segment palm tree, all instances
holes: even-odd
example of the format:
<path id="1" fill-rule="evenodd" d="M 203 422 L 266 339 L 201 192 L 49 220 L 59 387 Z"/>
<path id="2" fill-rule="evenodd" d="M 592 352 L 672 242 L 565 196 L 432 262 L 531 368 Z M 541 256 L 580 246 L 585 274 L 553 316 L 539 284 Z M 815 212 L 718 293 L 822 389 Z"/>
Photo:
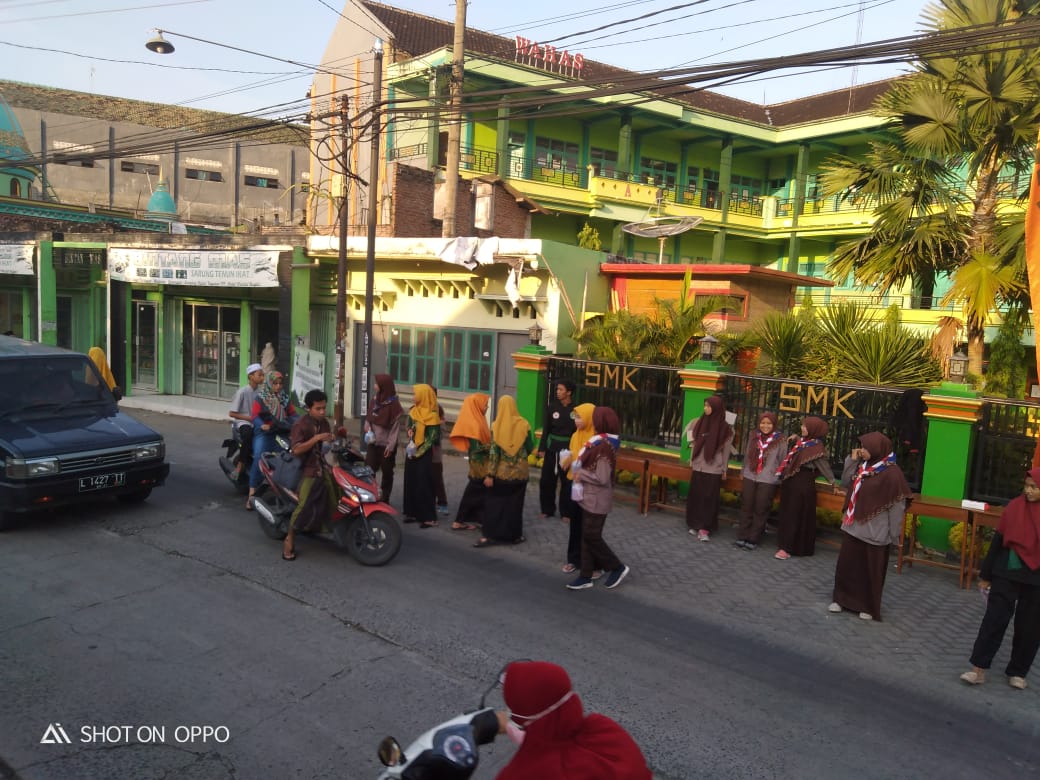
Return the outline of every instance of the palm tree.
<path id="1" fill-rule="evenodd" d="M 890 121 L 891 140 L 872 142 L 869 153 L 856 159 L 840 155 L 824 164 L 820 180 L 826 194 L 863 197 L 874 203 L 876 221 L 868 235 L 839 247 L 828 266 L 833 279 L 853 275 L 859 284 L 884 290 L 911 280 L 924 295 L 930 296 L 936 273 L 948 272 L 953 277 L 953 289 L 946 299 L 964 302 L 971 372 L 981 373 L 985 323 L 990 313 L 1009 301 L 1021 298 L 1023 270 L 1016 265 L 1007 266 L 1008 256 L 999 240 L 1000 231 L 1015 218 L 1001 211 L 1001 175 L 1030 169 L 1040 111 L 1040 49 L 995 45 L 979 50 L 928 56 L 916 63 L 912 74 L 895 82 L 874 108 Z M 924 27 L 937 31 L 971 26 L 1012 24 L 1023 16 L 1040 14 L 1037 0 L 942 0 L 924 10 Z"/>

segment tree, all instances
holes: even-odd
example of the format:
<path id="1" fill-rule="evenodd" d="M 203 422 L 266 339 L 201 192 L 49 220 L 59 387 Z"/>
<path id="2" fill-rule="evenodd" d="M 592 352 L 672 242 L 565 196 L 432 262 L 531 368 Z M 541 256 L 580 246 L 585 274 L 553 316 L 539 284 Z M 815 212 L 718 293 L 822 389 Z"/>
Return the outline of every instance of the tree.
<path id="1" fill-rule="evenodd" d="M 1020 253 L 1004 251 L 999 234 L 1016 218 L 1000 211 L 1004 175 L 1030 170 L 1037 125 L 1040 120 L 1040 48 L 1016 48 L 1009 44 L 929 56 L 917 62 L 911 75 L 894 82 L 890 90 L 878 100 L 874 110 L 890 121 L 891 139 L 872 142 L 867 155 L 834 157 L 822 166 L 820 181 L 826 194 L 862 198 L 875 206 L 875 221 L 868 235 L 838 247 L 828 267 L 833 278 L 846 279 L 851 273 L 859 284 L 884 290 L 911 281 L 923 296 L 931 296 L 936 273 L 950 273 L 954 287 L 944 300 L 963 304 L 969 347 L 969 370 L 981 374 L 985 324 L 992 310 L 1022 298 L 1024 273 Z M 924 10 L 924 26 L 936 31 L 978 25 L 1007 25 L 1026 15 L 1038 15 L 1037 0 L 942 0 Z"/>
<path id="2" fill-rule="evenodd" d="M 599 251 L 602 249 L 602 243 L 600 237 L 599 231 L 591 226 L 588 222 L 585 222 L 583 227 L 577 235 L 578 247 Z"/>

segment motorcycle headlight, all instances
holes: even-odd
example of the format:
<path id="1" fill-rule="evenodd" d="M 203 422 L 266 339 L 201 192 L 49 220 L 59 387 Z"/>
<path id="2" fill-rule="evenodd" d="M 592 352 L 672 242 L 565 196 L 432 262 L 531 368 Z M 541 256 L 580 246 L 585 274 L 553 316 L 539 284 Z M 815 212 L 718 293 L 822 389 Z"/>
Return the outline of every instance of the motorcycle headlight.
<path id="1" fill-rule="evenodd" d="M 157 459 L 162 459 L 164 456 L 164 442 L 156 442 L 136 447 L 133 452 L 133 457 L 135 461 L 141 461 Z"/>
<path id="2" fill-rule="evenodd" d="M 24 459 L 16 458 L 11 458 L 6 461 L 5 469 L 6 477 L 14 479 L 27 479 L 57 474 L 61 470 L 57 458 Z"/>
<path id="3" fill-rule="evenodd" d="M 355 487 L 354 489 L 357 494 L 363 502 L 377 502 L 377 496 L 370 491 L 362 488 Z"/>

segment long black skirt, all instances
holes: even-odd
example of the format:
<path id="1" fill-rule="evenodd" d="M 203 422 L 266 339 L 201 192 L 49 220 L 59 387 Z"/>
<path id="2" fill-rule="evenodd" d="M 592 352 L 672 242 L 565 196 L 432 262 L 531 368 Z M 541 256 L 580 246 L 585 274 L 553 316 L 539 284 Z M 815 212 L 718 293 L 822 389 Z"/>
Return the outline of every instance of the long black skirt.
<path id="1" fill-rule="evenodd" d="M 875 620 L 881 620 L 881 600 L 890 557 L 890 546 L 871 544 L 845 533 L 836 566 L 832 600 L 845 609 L 859 613 L 870 613 Z"/>
<path id="2" fill-rule="evenodd" d="M 435 501 L 435 491 L 431 452 L 427 451 L 422 457 L 405 459 L 404 476 L 403 512 L 406 517 L 414 518 L 418 523 L 432 523 L 437 521 Z"/>
<path id="3" fill-rule="evenodd" d="M 698 471 L 692 471 L 686 505 L 686 522 L 689 529 L 697 531 L 702 530 L 714 533 L 719 529 L 720 490 L 722 481 L 722 474 L 709 474 Z"/>
<path id="4" fill-rule="evenodd" d="M 528 480 L 516 481 L 505 481 L 496 479 L 486 495 L 482 536 L 495 541 L 510 543 L 518 541 L 523 535 L 523 508 Z"/>
<path id="5" fill-rule="evenodd" d="M 469 478 L 460 500 L 455 520 L 456 524 L 482 524 L 484 520 L 485 504 L 488 489 L 484 485 L 483 478 L 474 479 Z"/>
<path id="6" fill-rule="evenodd" d="M 812 556 L 815 550 L 816 530 L 816 496 L 815 479 L 817 472 L 813 469 L 801 469 L 781 484 L 777 538 L 778 548 L 794 556 Z"/>

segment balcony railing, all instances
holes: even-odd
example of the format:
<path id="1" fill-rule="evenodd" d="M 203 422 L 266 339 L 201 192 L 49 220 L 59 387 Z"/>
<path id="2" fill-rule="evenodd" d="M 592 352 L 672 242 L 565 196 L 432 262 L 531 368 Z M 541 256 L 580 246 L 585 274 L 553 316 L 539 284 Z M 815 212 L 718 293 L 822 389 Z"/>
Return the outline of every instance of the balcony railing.
<path id="1" fill-rule="evenodd" d="M 961 307 L 954 304 L 942 305 L 942 296 L 927 296 L 898 294 L 870 295 L 854 292 L 847 293 L 839 288 L 823 290 L 799 288 L 812 300 L 813 304 L 823 306 L 841 301 L 854 303 L 871 308 L 886 308 L 894 304 L 903 310 L 943 311 L 947 312 L 960 311 Z M 806 297 L 800 294 L 797 299 L 799 303 Z"/>

